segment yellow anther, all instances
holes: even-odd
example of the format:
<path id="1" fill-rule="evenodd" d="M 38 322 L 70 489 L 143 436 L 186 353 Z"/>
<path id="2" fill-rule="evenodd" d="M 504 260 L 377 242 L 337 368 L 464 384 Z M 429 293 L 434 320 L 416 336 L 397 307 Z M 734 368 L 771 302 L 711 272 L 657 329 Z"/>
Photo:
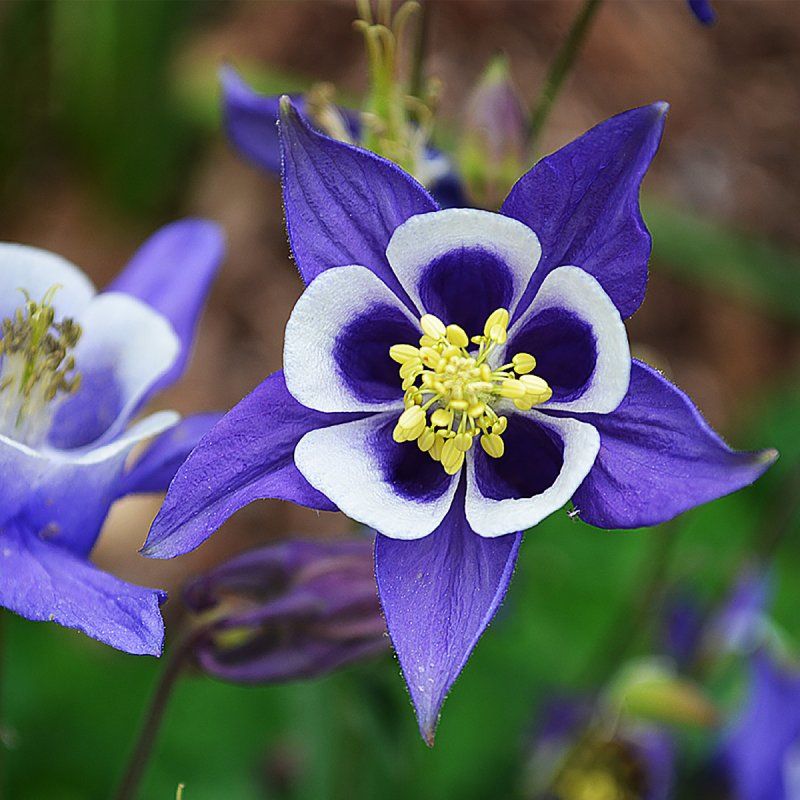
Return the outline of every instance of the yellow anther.
<path id="1" fill-rule="evenodd" d="M 469 417 L 473 419 L 477 419 L 481 417 L 484 413 L 486 408 L 485 404 L 481 402 L 477 402 L 469 406 L 467 413 Z"/>
<path id="2" fill-rule="evenodd" d="M 516 372 L 520 375 L 528 374 L 534 370 L 536 366 L 536 359 L 531 355 L 527 353 L 518 353 L 512 357 L 512 363 Z"/>
<path id="3" fill-rule="evenodd" d="M 503 308 L 499 308 L 489 315 L 484 326 L 484 336 L 497 340 L 495 333 L 505 332 L 509 322 L 509 312 Z"/>
<path id="4" fill-rule="evenodd" d="M 504 433 L 507 428 L 508 419 L 504 416 L 500 416 L 497 420 L 492 426 L 491 431 L 496 434 L 501 435 Z"/>
<path id="5" fill-rule="evenodd" d="M 398 442 L 413 440 L 417 438 L 425 429 L 426 417 L 425 413 L 421 407 L 415 405 L 405 409 L 399 418 L 394 430 L 393 435 L 394 440 Z"/>
<path id="6" fill-rule="evenodd" d="M 471 448 L 473 437 L 469 434 L 461 432 L 463 433 L 457 433 L 453 440 L 456 448 L 463 452 L 467 452 Z"/>
<path id="7" fill-rule="evenodd" d="M 514 399 L 513 402 L 516 408 L 522 411 L 526 411 L 530 410 L 533 406 L 534 402 L 531 398 L 527 396 L 521 399 Z"/>
<path id="8" fill-rule="evenodd" d="M 504 443 L 502 438 L 496 433 L 494 433 L 481 435 L 481 444 L 485 452 L 490 456 L 494 458 L 500 458 L 504 453 Z"/>
<path id="9" fill-rule="evenodd" d="M 511 378 L 507 379 L 504 379 L 500 385 L 499 393 L 501 397 L 512 399 L 523 399 L 526 394 L 526 386 L 519 380 Z"/>
<path id="10" fill-rule="evenodd" d="M 422 452 L 426 452 L 430 451 L 434 444 L 436 436 L 432 428 L 428 427 L 422 433 L 417 440 L 418 447 Z"/>
<path id="11" fill-rule="evenodd" d="M 442 338 L 446 335 L 446 327 L 440 319 L 434 315 L 430 314 L 424 314 L 420 320 L 420 324 L 425 335 L 429 336 L 436 341 Z"/>
<path id="12" fill-rule="evenodd" d="M 446 441 L 442 449 L 441 458 L 441 462 L 446 472 L 451 475 L 457 473 L 463 464 L 465 456 L 464 452 L 456 448 L 455 437 Z"/>
<path id="13" fill-rule="evenodd" d="M 432 337 L 427 335 L 423 335 L 419 341 L 421 347 L 429 346 L 433 346 L 437 343 L 436 339 Z"/>
<path id="14" fill-rule="evenodd" d="M 410 344 L 398 344 L 391 347 L 389 352 L 390 358 L 400 364 L 404 364 L 413 359 L 418 359 L 420 355 L 419 349 Z"/>
<path id="15" fill-rule="evenodd" d="M 466 348 L 469 343 L 469 339 L 465 331 L 459 326 L 455 324 L 447 325 L 446 331 L 446 335 L 449 342 L 454 346 L 458 348 Z"/>
<path id="16" fill-rule="evenodd" d="M 422 361 L 415 357 L 414 359 L 406 361 L 400 368 L 399 373 L 402 378 L 406 378 L 412 375 L 415 376 L 422 373 Z"/>
<path id="17" fill-rule="evenodd" d="M 452 400 L 449 404 L 450 408 L 454 411 L 466 411 L 469 407 L 469 403 L 465 400 L 459 399 L 457 400 Z"/>
<path id="18" fill-rule="evenodd" d="M 546 402 L 552 395 L 552 390 L 546 382 L 542 378 L 532 375 L 522 375 L 519 380 L 525 387 L 527 396 L 536 404 Z"/>
<path id="19" fill-rule="evenodd" d="M 429 453 L 434 460 L 440 461 L 441 459 L 443 448 L 445 441 L 442 437 L 437 435 L 431 448 Z"/>
<path id="20" fill-rule="evenodd" d="M 442 408 L 440 408 L 435 410 L 431 416 L 431 421 L 435 427 L 449 427 L 453 420 L 453 412 Z"/>

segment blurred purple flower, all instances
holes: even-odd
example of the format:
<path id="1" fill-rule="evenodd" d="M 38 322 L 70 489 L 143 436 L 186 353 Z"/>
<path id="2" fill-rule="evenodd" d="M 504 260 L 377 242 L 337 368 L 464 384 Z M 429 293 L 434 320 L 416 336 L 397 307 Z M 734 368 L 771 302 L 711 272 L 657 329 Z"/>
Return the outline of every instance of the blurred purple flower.
<path id="1" fill-rule="evenodd" d="M 584 521 L 602 528 L 634 528 L 658 523 L 751 483 L 773 463 L 775 452 L 734 452 L 713 432 L 686 395 L 645 364 L 631 360 L 624 322 L 643 302 L 651 242 L 638 208 L 639 185 L 660 141 L 666 105 L 660 103 L 619 114 L 543 160 L 517 182 L 498 214 L 472 209 L 441 210 L 422 186 L 393 164 L 369 152 L 323 136 L 310 128 L 286 99 L 281 118 L 284 201 L 289 238 L 297 266 L 308 285 L 287 325 L 283 372 L 272 374 L 205 437 L 177 474 L 147 541 L 147 555 L 172 558 L 198 546 L 238 509 L 258 498 L 281 498 L 319 509 L 338 509 L 379 532 L 376 543 L 376 576 L 387 625 L 416 709 L 423 738 L 432 742 L 443 700 L 502 601 L 514 568 L 522 533 L 572 499 Z"/>
<path id="2" fill-rule="evenodd" d="M 667 732 L 658 727 L 620 720 L 613 724 L 604 724 L 593 718 L 591 703 L 575 698 L 558 698 L 548 702 L 544 708 L 530 752 L 528 763 L 528 788 L 532 796 L 550 800 L 571 800 L 584 797 L 635 798 L 642 800 L 667 800 L 671 797 L 674 783 L 675 759 L 673 742 Z"/>
<path id="3" fill-rule="evenodd" d="M 99 295 L 85 274 L 59 256 L 31 247 L 0 243 L 0 471 L 0 605 L 28 619 L 55 621 L 129 653 L 157 655 L 161 650 L 164 630 L 159 608 L 166 596 L 161 591 L 131 585 L 95 568 L 88 560 L 112 502 L 126 493 L 165 491 L 179 464 L 220 416 L 206 415 L 181 420 L 174 412 L 158 412 L 128 427 L 151 395 L 175 381 L 185 368 L 203 302 L 223 256 L 224 242 L 217 225 L 201 220 L 186 220 L 164 227 L 144 244 L 118 279 Z M 133 447 L 154 435 L 159 438 L 127 474 L 124 466 Z"/>
<path id="4" fill-rule="evenodd" d="M 741 713 L 725 736 L 720 749 L 717 765 L 725 777 L 726 788 L 738 800 L 797 800 L 800 796 L 800 673 L 781 666 L 766 651 L 760 651 L 751 658 L 748 698 Z"/>
<path id="5" fill-rule="evenodd" d="M 198 663 L 206 673 L 225 680 L 243 683 L 270 683 L 320 676 L 340 667 L 385 652 L 389 645 L 378 601 L 372 562 L 372 541 L 323 542 L 292 541 L 246 552 L 187 584 L 183 600 L 199 617 L 200 634 L 192 648 Z"/>
<path id="6" fill-rule="evenodd" d="M 699 22 L 705 25 L 710 25 L 715 22 L 716 16 L 712 6 L 710 0 L 687 0 L 688 6 Z"/>
<path id="7" fill-rule="evenodd" d="M 253 164 L 269 174 L 277 176 L 281 174 L 281 157 L 278 129 L 280 95 L 262 95 L 252 89 L 232 67 L 226 66 L 220 70 L 223 105 L 223 123 L 229 138 L 241 155 Z M 427 152 L 426 170 L 428 177 L 426 184 L 440 206 L 446 208 L 466 205 L 463 187 L 448 158 L 439 151 L 429 148 Z M 358 112 L 350 109 L 335 108 L 342 133 L 353 143 L 359 143 L 361 136 L 361 125 Z M 309 112 L 306 98 L 301 95 L 296 95 L 291 98 L 297 110 L 307 122 L 320 127 Z"/>
<path id="8" fill-rule="evenodd" d="M 740 573 L 729 596 L 725 601 L 719 611 L 710 621 L 704 646 L 718 653 L 750 653 L 763 643 L 760 639 L 765 613 L 772 594 L 771 577 L 768 571 L 757 567 L 748 567 Z"/>

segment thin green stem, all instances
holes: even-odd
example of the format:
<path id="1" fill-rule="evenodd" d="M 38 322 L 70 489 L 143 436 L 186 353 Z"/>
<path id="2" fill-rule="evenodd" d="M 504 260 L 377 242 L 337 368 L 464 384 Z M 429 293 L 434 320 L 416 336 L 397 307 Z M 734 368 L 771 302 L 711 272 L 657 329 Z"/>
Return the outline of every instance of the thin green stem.
<path id="1" fill-rule="evenodd" d="M 422 97 L 425 71 L 425 64 L 429 40 L 430 22 L 430 0 L 421 0 L 416 22 L 416 35 L 413 54 L 409 88 L 409 94 L 413 97 Z"/>
<path id="2" fill-rule="evenodd" d="M 180 638 L 168 654 L 140 728 L 135 744 L 128 761 L 122 778 L 114 795 L 114 800 L 132 800 L 136 798 L 141 781 L 144 775 L 168 706 L 178 679 L 182 673 L 188 655 L 195 637 L 190 633 Z"/>
<path id="3" fill-rule="evenodd" d="M 600 6 L 601 0 L 585 0 L 584 5 L 574 20 L 568 34 L 554 60 L 546 77 L 542 91 L 529 119 L 528 128 L 528 140 L 532 150 L 536 144 L 556 98 L 578 55 L 590 28 L 592 21 Z"/>

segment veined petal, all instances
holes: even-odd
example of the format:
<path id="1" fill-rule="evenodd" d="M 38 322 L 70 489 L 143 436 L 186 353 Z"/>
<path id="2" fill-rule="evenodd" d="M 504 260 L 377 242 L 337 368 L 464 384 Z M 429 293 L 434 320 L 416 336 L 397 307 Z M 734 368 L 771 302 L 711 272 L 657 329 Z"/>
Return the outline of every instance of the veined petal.
<path id="1" fill-rule="evenodd" d="M 122 431 L 152 385 L 172 367 L 180 351 L 180 342 L 168 321 L 161 315 L 139 300 L 124 293 L 104 293 L 94 298 L 79 318 L 83 333 L 74 351 L 76 367 L 82 378 L 80 388 L 58 407 L 49 436 L 50 445 L 63 450 L 79 448 L 99 440 L 110 441 Z"/>
<path id="2" fill-rule="evenodd" d="M 443 520 L 453 501 L 458 482 L 457 477 L 447 475 L 441 466 L 411 442 L 396 443 L 391 434 L 399 416 L 393 411 L 334 426 L 310 431 L 298 443 L 294 456 L 297 467 L 310 484 L 326 496 L 347 515 L 361 523 L 381 531 L 386 536 L 401 539 L 417 539 L 430 535 Z"/>
<path id="3" fill-rule="evenodd" d="M 376 540 L 375 564 L 378 589 L 389 632 L 414 704 L 422 738 L 432 745 L 442 703 L 502 601 L 513 572 L 521 539 L 520 534 L 491 539 L 475 535 L 464 517 L 463 490 L 457 496 L 448 514 L 433 534 L 421 540 L 401 541 L 381 535 Z"/>
<path id="4" fill-rule="evenodd" d="M 0 605 L 30 620 L 55 622 L 63 626 L 76 629 L 97 640 L 128 653 L 159 656 L 161 652 L 164 634 L 164 628 L 159 608 L 166 598 L 165 592 L 130 584 L 102 571 L 55 543 L 44 540 L 33 531 L 24 529 L 16 522 L 0 528 Z"/>
<path id="5" fill-rule="evenodd" d="M 577 417 L 597 427 L 602 443 L 596 463 L 575 495 L 574 502 L 584 521 L 602 528 L 633 528 L 658 524 L 673 518 L 688 509 L 730 493 L 750 484 L 766 471 L 777 457 L 777 451 L 740 452 L 732 450 L 710 427 L 687 396 L 648 365 L 633 361 L 629 391 L 618 408 L 610 414 L 582 414 Z"/>
<path id="6" fill-rule="evenodd" d="M 0 526 L 15 518 L 23 520 L 28 528 L 38 533 L 44 533 L 54 543 L 84 557 L 91 551 L 110 506 L 118 495 L 118 484 L 127 456 L 136 444 L 173 426 L 180 418 L 173 412 L 159 412 L 140 421 L 121 436 L 100 447 L 73 451 L 34 450 L 0 434 L 0 471 L 4 478 L 0 485 Z"/>
<path id="7" fill-rule="evenodd" d="M 559 267 L 548 275 L 530 305 L 510 330 L 505 355 L 499 356 L 502 364 L 518 352 L 531 352 L 537 360 L 536 373 L 546 380 L 553 391 L 553 398 L 541 408 L 602 413 L 613 411 L 625 396 L 629 385 L 631 358 L 625 326 L 615 306 L 596 279 L 576 266 Z"/>
<path id="8" fill-rule="evenodd" d="M 527 415 L 512 412 L 508 416 L 508 427 L 503 437 L 506 444 L 504 456 L 494 460 L 477 447 L 467 462 L 466 516 L 473 531 L 484 537 L 494 537 L 532 527 L 565 504 L 581 484 L 595 461 L 600 445 L 600 436 L 592 425 L 572 419 L 552 417 L 533 411 Z"/>
<path id="9" fill-rule="evenodd" d="M 503 307 L 513 311 L 528 284 L 541 256 L 541 250 L 536 234 L 524 224 L 503 215 L 481 210 L 464 208 L 444 210 L 412 217 L 397 228 L 389 241 L 386 255 L 401 284 L 411 299 L 423 312 L 432 313 L 469 331 L 479 332 L 486 318 L 493 310 Z"/>
<path id="10" fill-rule="evenodd" d="M 169 321 L 180 339 L 180 351 L 172 366 L 151 388 L 151 392 L 173 383 L 183 372 L 189 359 L 197 325 L 211 285 L 224 256 L 225 241 L 222 229 L 215 223 L 200 219 L 184 219 L 170 224 L 160 229 L 141 246 L 123 271 L 108 288 L 108 292 L 120 292 L 132 295 L 150 306 Z"/>
<path id="11" fill-rule="evenodd" d="M 150 531 L 143 554 L 154 558 L 171 558 L 195 549 L 239 509 L 258 499 L 281 499 L 318 509 L 335 510 L 335 506 L 309 484 L 295 466 L 293 456 L 297 443 L 308 431 L 353 419 L 353 415 L 320 413 L 302 406 L 288 392 L 281 372 L 275 372 L 237 405 L 203 438 L 178 471 Z"/>
<path id="12" fill-rule="evenodd" d="M 119 497 L 129 494 L 142 493 L 156 493 L 166 491 L 179 468 L 199 442 L 221 419 L 223 414 L 218 412 L 193 415 L 185 418 L 157 438 L 146 450 L 122 479 L 117 491 Z"/>
<path id="13" fill-rule="evenodd" d="M 322 272 L 333 267 L 358 264 L 368 267 L 405 301 L 406 297 L 386 258 L 386 248 L 395 229 L 411 216 L 436 210 L 436 204 L 423 187 L 394 164 L 368 151 L 334 140 L 316 132 L 307 124 L 287 98 L 283 103 L 279 128 L 283 161 L 282 181 L 287 230 L 294 257 L 303 280 L 308 283 Z"/>
<path id="14" fill-rule="evenodd" d="M 35 301 L 41 301 L 50 288 L 58 287 L 50 303 L 54 309 L 58 318 L 80 316 L 95 294 L 95 287 L 82 271 L 62 257 L 41 249 L 13 243 L 0 243 L 0 320 L 11 316 L 26 302 L 22 289 Z"/>
<path id="15" fill-rule="evenodd" d="M 321 274 L 308 287 L 295 305 L 286 328 L 284 352 L 284 369 L 287 388 L 297 401 L 319 411 L 372 411 L 403 407 L 403 392 L 396 364 L 389 356 L 390 347 L 399 343 L 415 343 L 421 335 L 419 324 L 392 292 L 370 270 L 360 266 L 344 266 Z"/>
<path id="16" fill-rule="evenodd" d="M 640 213 L 638 199 L 640 184 L 660 142 L 667 104 L 656 103 L 620 114 L 598 125 L 573 142 L 540 161 L 516 183 L 502 206 L 501 213 L 522 221 L 537 233 L 542 247 L 542 259 L 519 309 L 523 311 L 549 272 L 557 267 L 570 264 L 577 265 L 595 277 L 614 302 L 623 318 L 630 316 L 640 305 L 644 296 L 651 240 Z"/>

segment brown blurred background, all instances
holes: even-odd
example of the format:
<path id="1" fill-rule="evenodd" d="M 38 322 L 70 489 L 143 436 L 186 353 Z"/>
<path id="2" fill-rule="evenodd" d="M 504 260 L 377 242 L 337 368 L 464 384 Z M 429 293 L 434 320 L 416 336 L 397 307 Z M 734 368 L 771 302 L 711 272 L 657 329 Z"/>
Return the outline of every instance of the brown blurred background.
<path id="1" fill-rule="evenodd" d="M 0 10 L 7 44 L 30 51 L 6 94 L 0 124 L 18 126 L 23 133 L 4 142 L 1 237 L 55 250 L 82 266 L 101 287 L 116 273 L 141 241 L 160 224 L 187 214 L 217 219 L 227 229 L 229 254 L 210 298 L 189 374 L 157 404 L 185 412 L 229 408 L 280 364 L 284 324 L 302 287 L 287 252 L 278 182 L 244 163 L 226 142 L 217 122 L 216 70 L 222 62 L 292 79 L 334 81 L 346 97 L 359 96 L 366 86 L 362 41 L 353 28 L 354 8 L 350 0 L 171 3 L 163 13 L 176 17 L 169 38 L 152 40 L 141 21 L 154 13 L 151 3 L 127 2 L 121 23 L 85 7 L 104 4 L 64 2 L 19 21 L 21 3 L 6 3 Z M 734 234 L 766 238 L 789 251 L 800 250 L 800 157 L 800 3 L 790 0 L 716 1 L 717 26 L 700 27 L 682 0 L 608 0 L 602 7 L 576 67 L 556 105 L 542 141 L 544 152 L 559 147 L 602 119 L 632 106 L 663 99 L 672 103 L 664 143 L 644 186 L 646 194 L 690 217 L 712 220 Z M 798 371 L 800 338 L 792 315 L 680 276 L 659 260 L 657 240 L 649 296 L 630 326 L 633 348 L 662 368 L 692 395 L 717 429 L 732 434 L 765 394 Z M 430 53 L 427 72 L 443 80 L 442 127 L 454 130 L 468 94 L 490 57 L 501 49 L 508 54 L 521 95 L 535 99 L 545 71 L 580 4 L 568 0 L 427 0 L 430 5 Z M 341 534 L 350 524 L 339 515 L 314 513 L 277 502 L 261 502 L 242 511 L 200 551 L 178 562 L 130 561 L 130 551 L 139 547 L 161 499 L 144 497 L 117 504 L 96 555 L 100 563 L 132 580 L 158 586 L 231 552 L 285 533 Z M 123 59 L 93 51 L 85 35 L 93 25 L 118 24 L 107 46 L 137 57 L 139 45 L 154 48 L 163 64 L 145 82 Z M 147 168 L 170 177 L 130 197 L 126 192 Z M 100 154 L 128 131 L 143 147 L 105 157 Z M 107 81 L 103 58 L 120 72 Z M 723 254 L 717 270 L 724 284 L 726 265 Z M 171 148 L 166 156 L 155 146 L 168 140 Z"/>

